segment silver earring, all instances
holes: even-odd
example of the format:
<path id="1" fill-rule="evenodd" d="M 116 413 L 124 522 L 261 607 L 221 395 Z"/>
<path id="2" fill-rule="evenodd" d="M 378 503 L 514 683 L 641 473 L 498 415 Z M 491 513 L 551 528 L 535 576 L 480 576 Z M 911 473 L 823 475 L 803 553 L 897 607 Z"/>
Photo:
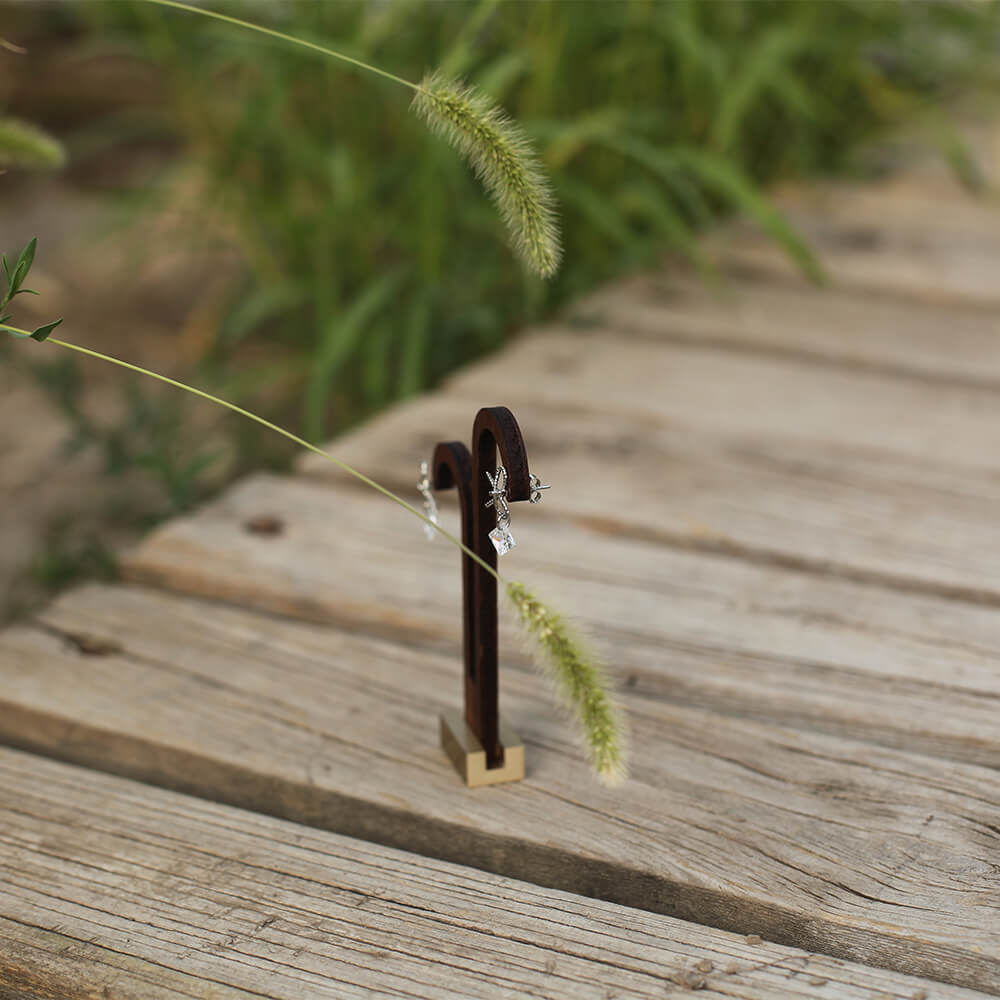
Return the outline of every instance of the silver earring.
<path id="1" fill-rule="evenodd" d="M 489 498 L 486 502 L 485 507 L 495 507 L 497 514 L 497 523 L 495 528 L 489 532 L 489 537 L 499 557 L 510 551 L 517 544 L 509 530 L 511 521 L 510 509 L 506 498 L 507 488 L 507 472 L 502 464 L 497 467 L 495 475 L 491 476 L 489 472 L 485 472 L 490 485 Z"/>
<path id="2" fill-rule="evenodd" d="M 535 504 L 541 502 L 542 498 L 541 491 L 550 489 L 552 485 L 542 484 L 540 479 L 535 474 L 529 474 L 529 483 L 530 487 L 529 502 Z"/>
<path id="3" fill-rule="evenodd" d="M 427 461 L 421 461 L 420 466 L 420 478 L 415 486 L 423 499 L 423 505 L 426 517 L 432 524 L 424 523 L 423 528 L 428 541 L 433 541 L 437 531 L 431 526 L 439 524 L 439 515 L 437 502 L 433 490 L 429 472 L 429 467 Z"/>
<path id="4" fill-rule="evenodd" d="M 497 524 L 495 529 L 489 533 L 489 537 L 499 556 L 504 555 L 517 545 L 510 531 L 511 516 L 507 496 L 507 471 L 501 463 L 497 468 L 495 475 L 486 474 L 490 486 L 489 497 L 484 506 L 496 508 L 497 514 Z M 547 484 L 543 484 L 537 476 L 529 473 L 529 503 L 536 504 L 542 500 L 542 491 L 552 488 Z"/>

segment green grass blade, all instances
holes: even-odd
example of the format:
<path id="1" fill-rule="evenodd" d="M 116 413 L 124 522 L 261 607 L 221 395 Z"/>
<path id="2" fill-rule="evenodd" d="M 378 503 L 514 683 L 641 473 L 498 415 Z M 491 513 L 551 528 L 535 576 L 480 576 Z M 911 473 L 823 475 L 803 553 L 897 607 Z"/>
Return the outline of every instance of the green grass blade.
<path id="1" fill-rule="evenodd" d="M 325 417 L 332 382 L 338 371 L 351 355 L 374 317 L 385 307 L 401 284 L 402 275 L 399 271 L 381 275 L 369 283 L 342 314 L 337 315 L 324 329 L 321 341 L 311 366 L 306 389 L 305 408 L 305 422 L 308 436 L 320 440 L 325 434 Z"/>

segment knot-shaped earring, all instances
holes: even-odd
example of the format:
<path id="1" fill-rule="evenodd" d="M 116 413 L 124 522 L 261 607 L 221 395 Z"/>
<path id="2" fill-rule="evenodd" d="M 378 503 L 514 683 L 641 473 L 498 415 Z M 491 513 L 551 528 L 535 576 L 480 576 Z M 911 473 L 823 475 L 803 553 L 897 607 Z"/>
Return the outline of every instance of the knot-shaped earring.
<path id="1" fill-rule="evenodd" d="M 489 537 L 499 557 L 512 550 L 516 543 L 509 529 L 511 520 L 510 510 L 506 495 L 507 491 L 507 471 L 501 463 L 498 467 L 494 476 L 487 472 L 485 473 L 490 485 L 489 498 L 486 502 L 485 507 L 494 507 L 497 512 L 497 523 L 495 528 L 489 533 Z"/>
<path id="2" fill-rule="evenodd" d="M 511 516 L 507 495 L 507 485 L 508 477 L 506 469 L 501 463 L 497 468 L 495 475 L 486 474 L 490 486 L 489 497 L 484 506 L 496 508 L 497 514 L 497 525 L 489 534 L 490 539 L 500 557 L 517 545 L 510 530 Z M 535 474 L 529 474 L 529 483 L 530 489 L 529 502 L 536 504 L 542 500 L 542 490 L 551 489 L 551 485 L 543 484 Z"/>
<path id="3" fill-rule="evenodd" d="M 424 522 L 423 527 L 428 541 L 433 541 L 437 532 L 432 525 L 439 525 L 439 512 L 430 477 L 428 461 L 420 461 L 420 478 L 415 486 L 422 497 L 425 515 L 430 523 Z"/>

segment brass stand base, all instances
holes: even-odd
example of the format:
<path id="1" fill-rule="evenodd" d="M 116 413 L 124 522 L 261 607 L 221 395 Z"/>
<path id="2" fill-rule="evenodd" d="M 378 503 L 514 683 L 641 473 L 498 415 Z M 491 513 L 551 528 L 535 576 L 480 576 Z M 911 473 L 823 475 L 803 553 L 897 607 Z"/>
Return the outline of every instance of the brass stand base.
<path id="1" fill-rule="evenodd" d="M 468 726 L 460 711 L 448 710 L 440 716 L 440 732 L 442 748 L 445 752 L 468 787 L 476 787 L 522 780 L 524 776 L 524 747 L 518 736 L 500 719 L 500 739 L 504 749 L 504 763 L 500 768 L 486 769 L 486 753 L 478 739 Z"/>

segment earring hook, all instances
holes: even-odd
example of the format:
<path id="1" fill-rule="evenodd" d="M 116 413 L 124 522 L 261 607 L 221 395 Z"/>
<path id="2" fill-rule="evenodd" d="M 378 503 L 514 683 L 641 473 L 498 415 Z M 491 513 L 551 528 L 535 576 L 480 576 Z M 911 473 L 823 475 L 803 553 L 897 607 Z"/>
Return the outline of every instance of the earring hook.
<path id="1" fill-rule="evenodd" d="M 424 522 L 423 527 L 428 541 L 432 541 L 437 533 L 433 526 L 439 524 L 439 512 L 430 477 L 428 461 L 420 461 L 420 478 L 415 486 L 423 499 L 423 506 L 426 515 L 431 524 Z"/>

